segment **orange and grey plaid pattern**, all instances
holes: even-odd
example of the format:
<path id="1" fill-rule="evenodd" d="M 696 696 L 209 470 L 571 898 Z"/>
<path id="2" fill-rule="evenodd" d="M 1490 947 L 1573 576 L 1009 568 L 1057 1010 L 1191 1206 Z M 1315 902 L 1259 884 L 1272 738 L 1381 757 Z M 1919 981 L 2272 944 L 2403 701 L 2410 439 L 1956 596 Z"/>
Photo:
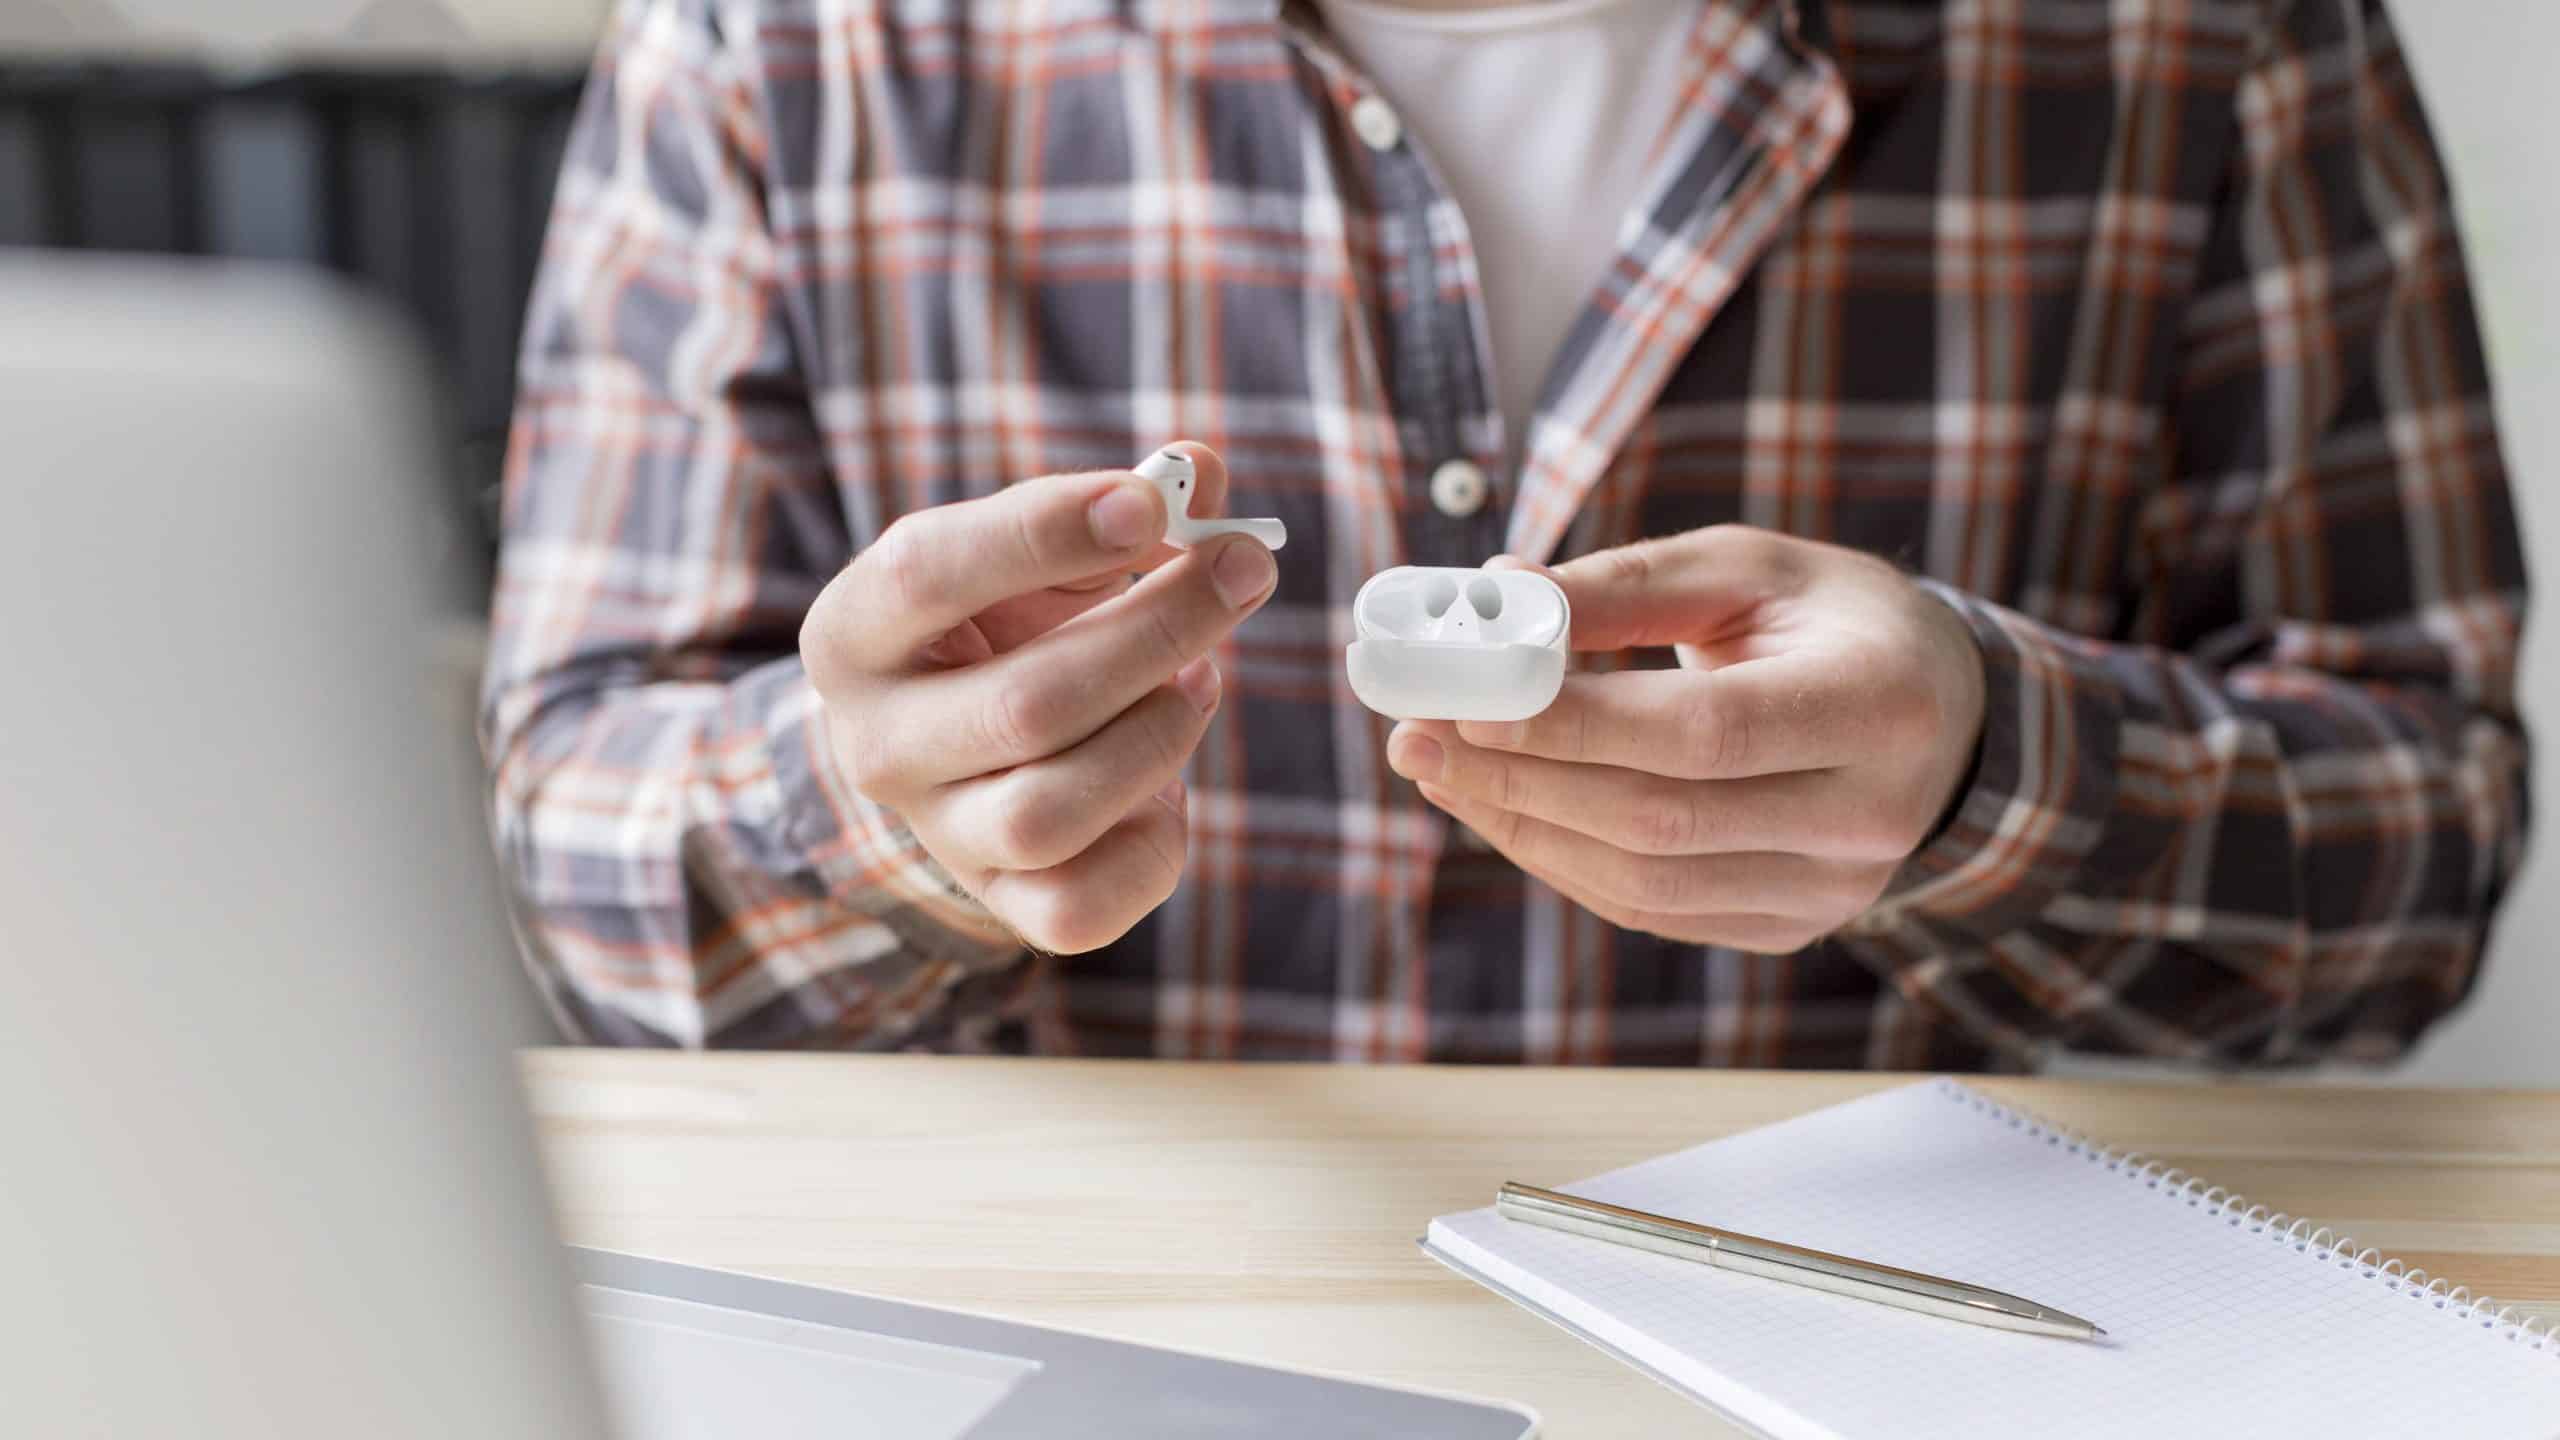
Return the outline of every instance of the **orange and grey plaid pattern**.
<path id="1" fill-rule="evenodd" d="M 575 1028 L 596 1041 L 1348 1059 L 1965 1068 L 2029 1066 L 2052 1046 L 2235 1062 L 2392 1053 L 2465 992 L 2524 833 L 2524 742 L 2512 698 L 2524 576 L 2446 184 L 2387 18 L 2375 0 L 1699 0 L 1679 105 L 1624 238 L 1565 345 L 1511 474 L 1466 225 L 1411 142 L 1372 149 L 1347 122 L 1367 86 L 1293 0 L 626 0 L 573 133 L 526 342 L 485 718 L 499 837 L 540 973 Z M 1870 915 L 1796 956 L 1745 956 L 1616 930 L 1469 844 L 1384 767 L 1384 725 L 1351 697 L 1340 660 L 1356 586 L 1384 566 L 1561 556 L 1724 521 L 1771 527 L 1892 556 L 1971 622 L 1992 682 L 1982 757 L 1947 826 Z M 1220 654 L 1229 696 L 1193 763 L 1188 877 L 1168 905 L 1111 948 L 1071 959 L 1024 954 L 887 815 L 828 772 L 794 636 L 822 584 L 897 516 L 1045 473 L 1124 464 L 1176 436 L 1217 446 L 1236 475 L 1233 510 L 1289 523 L 1277 597 Z M 1461 519 L 1433 508 L 1427 479 L 1454 457 L 1498 475 L 1491 503 Z"/>

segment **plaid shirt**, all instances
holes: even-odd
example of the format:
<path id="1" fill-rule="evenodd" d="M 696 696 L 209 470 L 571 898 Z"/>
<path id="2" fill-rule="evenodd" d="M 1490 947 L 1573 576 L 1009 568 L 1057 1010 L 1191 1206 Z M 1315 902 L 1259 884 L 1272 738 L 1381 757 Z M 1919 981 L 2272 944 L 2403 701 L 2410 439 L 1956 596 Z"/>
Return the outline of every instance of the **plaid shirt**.
<path id="1" fill-rule="evenodd" d="M 1374 149 L 1348 121 L 1367 86 L 1308 15 L 1267 0 L 626 0 L 571 140 L 524 355 L 485 721 L 500 839 L 541 976 L 575 1030 L 599 1041 L 1222 1056 L 1958 1068 L 2030 1066 L 2053 1047 L 2232 1061 L 2392 1053 L 2466 991 L 2523 833 L 2525 747 L 2512 702 L 2524 577 L 2445 180 L 2377 0 L 1699 1 L 1675 120 L 1651 145 L 1650 188 L 1548 378 L 1519 469 L 1509 474 L 1466 223 L 1410 140 Z M 1385 767 L 1384 729 L 1346 687 L 1349 600 L 1382 567 L 1546 558 L 1732 521 L 1853 545 L 1904 562 L 1968 618 L 1988 663 L 1989 713 L 1977 769 L 1946 827 L 1867 916 L 1795 956 L 1752 956 L 1616 930 L 1469 842 Z M 1218 447 L 1236 475 L 1230 512 L 1286 518 L 1277 596 L 1218 654 L 1229 694 L 1190 768 L 1190 867 L 1174 898 L 1116 945 L 1071 959 L 1024 954 L 886 814 L 830 772 L 794 637 L 826 580 L 897 516 L 1045 473 L 1122 465 L 1176 436 Z M 1497 477 L 1481 511 L 1453 518 L 1430 503 L 1430 475 L 1458 457 Z"/>

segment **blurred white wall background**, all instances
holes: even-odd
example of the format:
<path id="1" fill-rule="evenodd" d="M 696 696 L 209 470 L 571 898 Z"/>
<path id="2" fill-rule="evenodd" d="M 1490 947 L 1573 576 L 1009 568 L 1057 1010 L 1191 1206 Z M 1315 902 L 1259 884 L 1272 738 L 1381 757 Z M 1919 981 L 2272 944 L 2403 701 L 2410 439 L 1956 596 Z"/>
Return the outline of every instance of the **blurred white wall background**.
<path id="1" fill-rule="evenodd" d="M 0 49 L 97 52 L 102 46 L 126 54 L 193 53 L 251 62 L 276 58 L 356 55 L 390 59 L 442 58 L 480 62 L 584 55 L 588 51 L 613 0 L 0 0 Z"/>
<path id="2" fill-rule="evenodd" d="M 2534 576 L 2545 587 L 2526 654 L 2526 707 L 2547 742 L 2535 785 L 2541 835 L 2504 913 L 2495 953 L 2473 1001 L 2391 1079 L 2412 1082 L 2560 1086 L 2560 969 L 2545 938 L 2560 933 L 2560 667 L 2560 618 L 2549 598 L 2560 591 L 2560 506 L 2541 493 L 2540 478 L 2560 468 L 2560 275 L 2546 262 L 2560 233 L 2560 175 L 2548 158 L 2560 135 L 2560 91 L 2551 63 L 2560 57 L 2560 0 L 2399 0 L 2394 9 L 2452 171 L 2477 285 Z M 573 57 L 589 49 L 608 0 L 0 0 L 0 49 L 210 53 L 248 63 L 286 55 L 437 57 L 481 63 Z M 457 711 L 465 707 L 471 661 L 465 646 L 451 657 Z"/>
<path id="3" fill-rule="evenodd" d="M 2560 506 L 2543 486 L 2560 468 L 2560 271 L 2551 263 L 2560 234 L 2560 174 L 2550 157 L 2560 133 L 2560 89 L 2551 67 L 2560 57 L 2560 5 L 2550 0 L 2399 0 L 2392 8 L 2415 65 L 2440 145 L 2448 157 L 2483 322 L 2536 595 L 2525 657 L 2523 708 L 2539 742 L 2535 778 L 2536 835 L 2521 879 L 2505 905 L 2489 967 L 2466 1009 L 2441 1027 L 2398 1077 L 2414 1082 L 2560 1086 L 2560 963 L 2555 963 L 2553 936 L 2560 936 L 2560 603 Z"/>

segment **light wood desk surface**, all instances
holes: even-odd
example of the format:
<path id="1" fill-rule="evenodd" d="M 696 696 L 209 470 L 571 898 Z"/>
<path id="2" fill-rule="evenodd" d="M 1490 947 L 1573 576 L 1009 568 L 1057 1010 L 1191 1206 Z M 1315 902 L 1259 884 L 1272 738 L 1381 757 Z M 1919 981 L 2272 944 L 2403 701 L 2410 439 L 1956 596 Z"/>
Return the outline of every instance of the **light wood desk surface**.
<path id="1" fill-rule="evenodd" d="M 1502 1179 L 1556 1184 L 1899 1083 L 1899 1077 L 1750 1073 L 1269 1066 L 547 1051 L 527 1056 L 526 1073 L 569 1238 L 575 1242 L 1399 1384 L 1517 1400 L 1538 1410 L 1555 1440 L 1729 1434 L 1707 1413 L 1426 1259 L 1414 1243 L 1431 1216 L 1487 1203 Z M 1990 1079 L 1981 1088 L 2121 1148 L 2138 1150 L 2560 1322 L 2560 1093 L 2168 1085 Z"/>

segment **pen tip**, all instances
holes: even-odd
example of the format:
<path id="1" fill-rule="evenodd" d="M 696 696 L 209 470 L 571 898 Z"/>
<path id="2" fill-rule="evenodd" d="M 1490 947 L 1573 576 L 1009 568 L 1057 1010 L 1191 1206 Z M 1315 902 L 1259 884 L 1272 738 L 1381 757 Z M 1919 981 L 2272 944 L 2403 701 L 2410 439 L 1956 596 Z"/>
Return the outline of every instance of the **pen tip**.
<path id="1" fill-rule="evenodd" d="M 2093 1337 L 2104 1337 L 2108 1333 L 2102 1327 L 2092 1324 L 2090 1327 Z"/>

